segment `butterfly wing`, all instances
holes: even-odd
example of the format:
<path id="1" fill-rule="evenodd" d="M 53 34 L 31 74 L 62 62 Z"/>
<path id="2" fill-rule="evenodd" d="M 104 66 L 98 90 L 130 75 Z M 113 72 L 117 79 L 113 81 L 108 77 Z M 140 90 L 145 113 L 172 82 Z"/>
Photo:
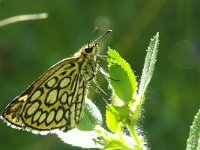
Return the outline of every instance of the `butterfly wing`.
<path id="1" fill-rule="evenodd" d="M 22 128 L 29 131 L 52 131 L 53 129 L 68 130 L 74 128 L 79 121 L 80 117 L 85 94 L 87 85 L 84 81 L 79 69 L 79 63 L 77 63 L 77 58 L 73 57 L 71 58 L 65 59 L 59 62 L 53 66 L 48 70 L 37 80 L 26 89 L 21 95 L 17 97 L 7 106 L 2 115 L 3 119 L 4 119 L 10 124 L 16 127 Z"/>

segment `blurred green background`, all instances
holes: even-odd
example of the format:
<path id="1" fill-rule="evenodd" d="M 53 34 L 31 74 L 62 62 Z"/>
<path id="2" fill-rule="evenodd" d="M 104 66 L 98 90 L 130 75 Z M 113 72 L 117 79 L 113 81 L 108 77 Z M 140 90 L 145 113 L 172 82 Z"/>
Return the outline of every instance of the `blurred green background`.
<path id="1" fill-rule="evenodd" d="M 18 1 L 0 0 L 0 20 L 16 15 L 45 12 L 49 13 L 49 18 L 44 20 L 29 21 L 8 25 L 0 28 L 0 113 L 14 97 L 18 95 L 31 83 L 36 79 L 49 67 L 64 58 L 73 55 L 80 47 L 91 39 L 91 32 L 96 25 L 99 29 L 92 37 L 93 39 L 108 29 L 112 29 L 113 33 L 103 38 L 101 41 L 102 46 L 101 53 L 105 55 L 108 46 L 116 50 L 130 63 L 135 74 L 139 79 L 142 69 L 147 47 L 150 39 L 156 32 L 160 32 L 160 45 L 156 67 L 154 75 L 146 96 L 146 100 L 144 106 L 143 116 L 140 123 L 140 127 L 147 139 L 149 147 L 154 150 L 185 149 L 190 126 L 196 113 L 200 107 L 200 8 L 200 1 L 178 0 L 125 0 L 121 1 L 111 0 L 103 0 L 99 1 L 89 0 L 66 0 L 32 1 L 22 0 Z M 0 120 L 0 149 L 5 150 L 15 149 L 16 150 L 49 150 L 76 149 L 65 144 L 55 135 L 42 136 L 16 130 L 9 127 Z M 105 104 L 101 98 L 92 93 L 92 96 L 97 106 L 104 112 Z M 102 76 L 101 85 L 104 89 L 105 80 Z"/>

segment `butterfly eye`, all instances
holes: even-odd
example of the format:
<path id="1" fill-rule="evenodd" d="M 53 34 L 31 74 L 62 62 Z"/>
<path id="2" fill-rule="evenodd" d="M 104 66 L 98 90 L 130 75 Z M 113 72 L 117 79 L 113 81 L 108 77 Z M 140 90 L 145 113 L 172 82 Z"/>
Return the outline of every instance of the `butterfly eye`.
<path id="1" fill-rule="evenodd" d="M 89 47 L 85 49 L 86 54 L 87 53 L 91 53 L 93 49 L 93 47 Z"/>

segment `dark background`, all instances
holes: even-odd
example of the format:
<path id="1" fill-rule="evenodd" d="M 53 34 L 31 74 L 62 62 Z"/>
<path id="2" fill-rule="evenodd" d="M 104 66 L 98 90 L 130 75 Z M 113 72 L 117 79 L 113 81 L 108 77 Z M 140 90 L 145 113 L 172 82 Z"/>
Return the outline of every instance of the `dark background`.
<path id="1" fill-rule="evenodd" d="M 91 35 L 94 25 L 100 29 L 92 36 L 93 39 L 108 29 L 112 29 L 113 33 L 103 38 L 101 41 L 102 46 L 101 53 L 105 54 L 108 46 L 116 50 L 130 63 L 135 74 L 139 79 L 142 69 L 147 47 L 150 39 L 156 32 L 160 32 L 160 44 L 157 62 L 153 78 L 146 94 L 146 100 L 144 106 L 143 117 L 140 126 L 148 141 L 150 148 L 154 150 L 185 149 L 191 123 L 200 106 L 200 28 L 200 1 L 180 0 L 125 0 L 121 1 L 111 0 L 95 0 L 66 0 L 32 1 L 22 0 L 18 1 L 2 0 L 0 3 L 0 20 L 16 15 L 45 12 L 49 13 L 49 18 L 45 20 L 29 21 L 8 25 L 0 28 L 0 112 L 2 112 L 6 106 L 13 98 L 19 94 L 32 82 L 49 67 L 58 61 L 66 57 L 72 56 L 80 47 L 91 39 Z M 13 149 L 18 150 L 49 150 L 76 149 L 65 144 L 58 138 L 54 135 L 42 136 L 16 130 L 9 127 L 0 120 L 0 149 L 7 150 Z M 92 97 L 99 108 L 104 111 L 105 107 L 104 102 L 97 96 L 93 97 L 93 93 Z M 101 78 L 101 86 L 104 87 L 105 79 Z"/>

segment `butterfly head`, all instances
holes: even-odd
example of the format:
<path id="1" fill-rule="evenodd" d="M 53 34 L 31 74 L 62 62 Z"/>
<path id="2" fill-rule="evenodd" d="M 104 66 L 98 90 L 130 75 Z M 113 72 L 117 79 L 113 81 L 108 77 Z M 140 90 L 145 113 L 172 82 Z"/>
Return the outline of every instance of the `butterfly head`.
<path id="1" fill-rule="evenodd" d="M 100 41 L 98 40 L 100 39 L 105 35 L 113 31 L 111 30 L 109 30 L 104 33 L 91 43 L 87 44 L 81 48 L 81 54 L 82 54 L 90 58 L 94 57 L 98 54 L 100 46 L 100 44 L 96 41 Z"/>
<path id="2" fill-rule="evenodd" d="M 97 55 L 98 51 L 99 53 L 100 44 L 98 43 L 90 43 L 92 44 L 88 44 L 83 47 L 81 53 L 89 57 L 93 57 L 93 56 Z"/>

